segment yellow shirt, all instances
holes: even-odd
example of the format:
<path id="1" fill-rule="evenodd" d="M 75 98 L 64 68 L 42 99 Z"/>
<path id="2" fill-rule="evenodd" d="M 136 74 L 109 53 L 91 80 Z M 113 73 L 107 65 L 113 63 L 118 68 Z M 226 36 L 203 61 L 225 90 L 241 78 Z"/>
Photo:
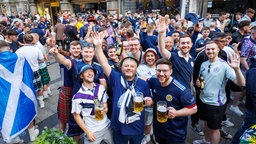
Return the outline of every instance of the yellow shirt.
<path id="1" fill-rule="evenodd" d="M 77 22 L 77 25 L 76 26 L 78 30 L 83 26 L 83 23 L 81 22 Z"/>

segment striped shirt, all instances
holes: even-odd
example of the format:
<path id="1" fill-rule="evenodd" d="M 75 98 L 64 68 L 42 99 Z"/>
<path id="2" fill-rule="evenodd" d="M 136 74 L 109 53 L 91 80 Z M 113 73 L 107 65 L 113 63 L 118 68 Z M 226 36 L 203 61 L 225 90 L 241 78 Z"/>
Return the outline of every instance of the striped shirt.
<path id="1" fill-rule="evenodd" d="M 98 100 L 104 103 L 107 102 L 108 95 L 106 93 L 104 86 L 98 84 L 94 84 L 94 88 L 91 90 L 82 85 L 78 92 L 73 96 L 72 103 L 72 108 L 71 113 L 73 113 L 82 114 L 84 123 L 87 128 L 92 132 L 100 131 L 101 130 L 108 126 L 110 123 L 110 121 L 105 113 L 103 120 L 95 120 L 94 109 L 94 99 L 97 98 L 98 98 Z"/>

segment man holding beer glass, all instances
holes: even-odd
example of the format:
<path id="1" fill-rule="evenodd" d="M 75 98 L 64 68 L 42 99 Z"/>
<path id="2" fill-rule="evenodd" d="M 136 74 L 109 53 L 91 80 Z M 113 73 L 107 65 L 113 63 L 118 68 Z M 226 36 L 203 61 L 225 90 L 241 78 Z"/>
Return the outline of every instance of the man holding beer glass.
<path id="1" fill-rule="evenodd" d="M 103 141 L 108 144 L 113 144 L 112 133 L 110 127 L 110 120 L 108 119 L 106 114 L 108 109 L 107 108 L 107 99 L 108 97 L 105 90 L 104 86 L 99 84 L 94 83 L 94 80 L 95 70 L 91 65 L 87 65 L 85 64 L 80 70 L 79 75 L 80 73 L 80 77 L 83 81 L 82 85 L 78 92 L 73 96 L 72 103 L 72 109 L 71 113 L 73 113 L 74 117 L 75 120 L 80 127 L 84 132 L 85 134 L 84 143 L 87 144 L 99 144 Z M 82 114 L 82 119 L 80 115 L 80 114 Z"/>
<path id="2" fill-rule="evenodd" d="M 171 76 L 172 72 L 172 63 L 167 59 L 161 58 L 156 63 L 156 77 L 153 77 L 148 80 L 149 85 L 152 90 L 154 103 L 153 108 L 153 129 L 155 136 L 156 141 L 161 144 L 184 144 L 186 139 L 186 135 L 188 119 L 188 116 L 197 112 L 197 107 L 194 98 L 189 89 L 184 86 L 179 82 Z"/>
<path id="3" fill-rule="evenodd" d="M 127 144 L 128 142 L 132 144 L 140 144 L 144 136 L 144 115 L 145 111 L 144 104 L 149 107 L 152 106 L 153 102 L 151 96 L 150 90 L 148 84 L 143 80 L 137 77 L 136 72 L 138 66 L 138 62 L 135 58 L 129 57 L 124 58 L 120 63 L 121 72 L 116 71 L 109 65 L 106 57 L 103 52 L 102 47 L 102 36 L 97 33 L 93 33 L 92 36 L 94 45 L 96 46 L 96 56 L 98 61 L 102 67 L 107 78 L 109 82 L 109 88 L 111 88 L 113 92 L 113 108 L 111 120 L 111 126 L 113 129 L 113 134 L 114 144 Z"/>

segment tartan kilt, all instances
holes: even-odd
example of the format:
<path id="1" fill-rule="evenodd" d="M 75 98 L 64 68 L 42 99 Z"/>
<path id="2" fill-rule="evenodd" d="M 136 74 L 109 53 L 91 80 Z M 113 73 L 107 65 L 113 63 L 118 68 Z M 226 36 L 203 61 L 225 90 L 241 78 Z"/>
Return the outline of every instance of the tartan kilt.
<path id="1" fill-rule="evenodd" d="M 71 106 L 69 113 L 69 118 L 68 125 L 67 136 L 71 137 L 75 136 L 79 136 L 84 133 L 84 132 L 76 122 L 72 113 L 71 114 L 72 103 L 72 99 L 71 97 L 70 108 Z M 82 115 L 80 113 L 80 115 L 82 119 Z M 71 92 L 72 94 L 72 91 Z"/>
<path id="2" fill-rule="evenodd" d="M 36 92 L 42 88 L 42 84 L 41 77 L 39 70 L 34 72 L 33 71 L 34 76 L 33 81 L 34 87 Z"/>
<path id="3" fill-rule="evenodd" d="M 45 68 L 39 69 L 39 70 L 41 77 L 42 81 L 41 79 L 43 85 L 45 85 L 49 84 L 50 80 L 50 78 L 47 67 L 43 67 Z"/>
<path id="4" fill-rule="evenodd" d="M 59 92 L 59 97 L 57 110 L 58 114 L 58 118 L 61 122 L 66 123 L 68 123 L 70 118 L 71 109 L 72 97 L 72 89 L 73 88 L 69 87 L 62 86 L 62 87 Z"/>

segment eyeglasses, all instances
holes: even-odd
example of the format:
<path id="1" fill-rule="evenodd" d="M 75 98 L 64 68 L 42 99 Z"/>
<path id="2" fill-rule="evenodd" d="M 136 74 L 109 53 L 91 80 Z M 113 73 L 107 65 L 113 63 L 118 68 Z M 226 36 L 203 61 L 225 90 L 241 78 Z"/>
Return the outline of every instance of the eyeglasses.
<path id="1" fill-rule="evenodd" d="M 210 73 L 211 65 L 212 64 L 209 64 L 208 69 L 208 73 Z"/>
<path id="2" fill-rule="evenodd" d="M 166 73 L 170 70 L 166 69 L 161 69 L 163 70 L 159 69 L 156 69 L 156 72 L 159 73 L 164 72 L 162 73 Z"/>

